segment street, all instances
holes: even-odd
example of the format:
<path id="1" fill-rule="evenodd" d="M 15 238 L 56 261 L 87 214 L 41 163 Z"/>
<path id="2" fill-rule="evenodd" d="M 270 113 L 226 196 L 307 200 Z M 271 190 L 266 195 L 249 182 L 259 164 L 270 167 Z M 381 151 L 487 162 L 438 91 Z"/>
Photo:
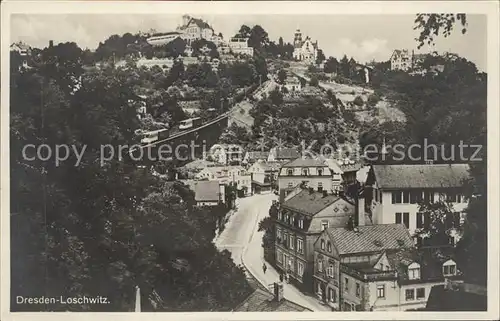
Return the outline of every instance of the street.
<path id="1" fill-rule="evenodd" d="M 237 199 L 237 210 L 231 217 L 227 223 L 225 229 L 215 241 L 215 245 L 221 250 L 226 249 L 232 253 L 232 258 L 236 264 L 243 264 L 246 269 L 262 284 L 269 289 L 272 284 L 279 280 L 279 273 L 271 266 L 266 262 L 267 269 L 265 274 L 262 268 L 264 263 L 262 243 L 262 237 L 265 232 L 258 232 L 258 222 L 268 215 L 268 212 L 273 200 L 277 200 L 277 196 L 271 193 L 267 194 L 255 195 L 245 198 Z M 332 311 L 328 307 L 320 304 L 316 299 L 301 292 L 291 284 L 284 283 L 284 297 L 289 300 L 315 311 Z"/>

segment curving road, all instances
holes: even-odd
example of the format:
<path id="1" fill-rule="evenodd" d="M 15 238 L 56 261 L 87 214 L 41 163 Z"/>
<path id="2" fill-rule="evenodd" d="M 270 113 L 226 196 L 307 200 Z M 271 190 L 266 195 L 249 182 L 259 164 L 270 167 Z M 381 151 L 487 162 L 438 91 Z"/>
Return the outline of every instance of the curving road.
<path id="1" fill-rule="evenodd" d="M 245 198 L 237 199 L 237 209 L 226 224 L 225 229 L 218 238 L 214 240 L 215 245 L 221 250 L 226 249 L 232 253 L 232 258 L 237 265 L 242 264 L 248 272 L 252 274 L 262 285 L 268 288 L 275 282 L 279 280 L 279 274 L 273 267 L 266 263 L 267 267 L 266 273 L 264 273 L 262 268 L 264 261 L 263 257 L 262 238 L 264 232 L 258 232 L 258 222 L 268 215 L 269 209 L 273 200 L 277 200 L 277 196 L 271 193 L 267 194 L 255 195 Z M 331 311 L 331 309 L 319 303 L 316 298 L 306 295 L 290 284 L 284 284 L 284 297 L 289 300 L 315 311 Z"/>

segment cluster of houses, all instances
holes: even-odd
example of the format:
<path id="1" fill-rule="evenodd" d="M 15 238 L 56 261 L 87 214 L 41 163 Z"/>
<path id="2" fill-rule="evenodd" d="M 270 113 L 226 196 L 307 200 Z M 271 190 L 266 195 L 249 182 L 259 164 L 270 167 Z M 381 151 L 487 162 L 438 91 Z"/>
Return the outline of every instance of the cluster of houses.
<path id="1" fill-rule="evenodd" d="M 275 227 L 275 251 L 276 267 L 287 280 L 306 292 L 314 293 L 320 301 L 335 311 L 395 311 L 425 309 L 432 287 L 442 286 L 448 281 L 460 281 L 460 274 L 453 256 L 455 243 L 460 239 L 467 201 L 461 193 L 462 182 L 469 177 L 467 164 L 383 165 L 370 165 L 365 179 L 358 179 L 360 166 L 348 161 L 341 165 L 338 161 L 300 158 L 283 165 L 278 175 L 279 200 L 276 204 L 278 211 Z M 426 231 L 433 222 L 428 212 L 419 213 L 419 204 L 422 200 L 432 202 L 442 201 L 448 203 L 455 212 L 443 218 L 448 237 L 447 242 L 439 246 L 427 244 L 423 235 L 417 236 L 416 232 Z"/>
<path id="2" fill-rule="evenodd" d="M 396 71 L 401 71 L 408 72 L 413 75 L 423 75 L 427 73 L 437 74 L 444 71 L 444 65 L 435 65 L 428 68 L 423 68 L 422 64 L 429 54 L 415 54 L 413 50 L 411 52 L 406 49 L 398 50 L 394 50 L 390 58 L 391 70 Z"/>

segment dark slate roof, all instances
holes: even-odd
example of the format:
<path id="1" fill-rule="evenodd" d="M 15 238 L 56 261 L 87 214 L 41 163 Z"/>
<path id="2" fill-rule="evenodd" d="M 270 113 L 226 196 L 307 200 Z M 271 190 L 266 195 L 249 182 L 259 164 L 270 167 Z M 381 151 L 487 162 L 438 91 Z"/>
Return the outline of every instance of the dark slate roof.
<path id="1" fill-rule="evenodd" d="M 462 290 L 455 291 L 457 290 L 446 289 L 444 285 L 434 285 L 432 288 L 427 301 L 426 311 L 487 311 L 487 296 Z"/>
<path id="2" fill-rule="evenodd" d="M 194 183 L 195 199 L 197 201 L 219 201 L 220 190 L 219 189 L 219 182 L 217 181 L 199 181 Z"/>
<path id="3" fill-rule="evenodd" d="M 278 171 L 282 166 L 282 164 L 277 162 L 263 162 L 261 164 L 265 171 Z"/>
<path id="4" fill-rule="evenodd" d="M 324 196 L 323 193 L 317 192 L 313 192 L 311 193 L 308 189 L 304 189 L 296 195 L 285 201 L 282 205 L 283 207 L 294 210 L 307 215 L 314 215 L 318 213 L 322 210 L 341 199 L 338 195 L 330 195 Z"/>
<path id="5" fill-rule="evenodd" d="M 298 158 L 294 160 L 287 163 L 282 166 L 284 167 L 328 167 L 328 166 L 324 160 L 311 159 L 303 158 Z"/>
<path id="6" fill-rule="evenodd" d="M 269 152 L 259 151 L 249 151 L 248 154 L 248 159 L 251 160 L 259 160 L 257 159 L 267 160 L 268 156 L 269 156 Z"/>
<path id="7" fill-rule="evenodd" d="M 413 249 L 403 250 L 395 253 L 391 253 L 387 255 L 389 261 L 393 267 L 397 270 L 400 281 L 408 281 L 408 265 L 414 262 L 420 264 L 421 276 L 420 280 L 426 280 L 430 281 L 435 280 L 440 280 L 444 279 L 442 269 L 442 264 L 450 259 L 454 260 L 453 255 L 453 247 L 449 246 L 434 248 Z"/>
<path id="8" fill-rule="evenodd" d="M 379 224 L 381 225 L 358 226 L 358 232 L 344 228 L 329 228 L 328 232 L 340 255 L 350 254 L 397 250 L 403 248 L 410 248 L 414 245 L 412 239 L 406 227 L 402 224 Z"/>
<path id="9" fill-rule="evenodd" d="M 372 167 L 375 178 L 380 187 L 385 189 L 402 188 L 441 188 L 460 187 L 463 185 L 463 181 L 469 178 L 469 164 L 424 164 L 420 165 L 373 165 Z"/>
<path id="10" fill-rule="evenodd" d="M 274 299 L 274 295 L 271 293 L 262 289 L 257 289 L 237 307 L 235 308 L 234 312 L 307 312 L 311 310 L 290 301 L 284 298 L 279 302 Z"/>
<path id="11" fill-rule="evenodd" d="M 188 22 L 187 26 L 193 23 L 199 27 L 203 29 L 211 29 L 213 30 L 211 26 L 206 22 L 201 19 L 194 18 L 190 18 L 192 19 Z"/>
<path id="12" fill-rule="evenodd" d="M 282 148 L 280 149 L 276 149 L 276 158 L 281 159 L 295 159 L 300 157 L 300 155 L 296 148 Z"/>

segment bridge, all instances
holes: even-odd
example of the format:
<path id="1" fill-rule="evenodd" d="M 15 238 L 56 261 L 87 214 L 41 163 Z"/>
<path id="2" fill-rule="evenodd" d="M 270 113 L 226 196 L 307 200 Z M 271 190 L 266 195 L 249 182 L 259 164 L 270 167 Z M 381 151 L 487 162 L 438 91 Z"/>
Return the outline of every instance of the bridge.
<path id="1" fill-rule="evenodd" d="M 196 158 L 199 158 L 209 151 L 212 146 L 217 143 L 222 132 L 227 128 L 231 114 L 237 111 L 236 105 L 231 110 L 220 115 L 197 127 L 173 133 L 168 137 L 130 149 L 129 154 L 132 159 L 140 162 L 145 165 L 152 165 L 160 161 L 167 161 L 172 162 L 177 167 L 181 166 Z"/>

